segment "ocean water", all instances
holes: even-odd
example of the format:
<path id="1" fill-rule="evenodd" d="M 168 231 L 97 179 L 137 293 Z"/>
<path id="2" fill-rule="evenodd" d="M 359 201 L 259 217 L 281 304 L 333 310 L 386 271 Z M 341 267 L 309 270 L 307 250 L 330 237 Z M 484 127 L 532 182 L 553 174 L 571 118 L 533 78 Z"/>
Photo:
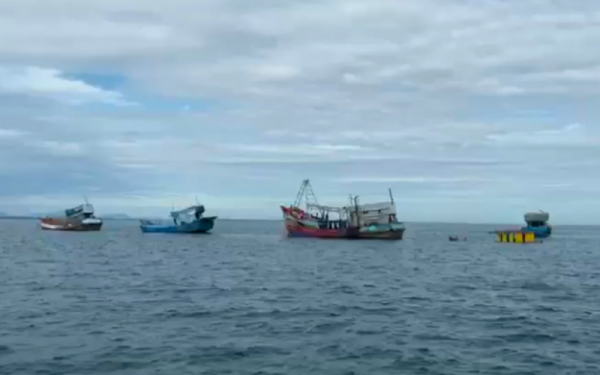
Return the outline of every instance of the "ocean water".
<path id="1" fill-rule="evenodd" d="M 407 224 L 406 240 L 398 242 L 285 239 L 279 222 L 219 221 L 212 236 L 142 234 L 134 221 L 107 221 L 101 233 L 48 232 L 39 230 L 35 221 L 0 220 L 0 374 L 86 375 L 209 374 L 371 375 L 386 374 L 587 375 L 600 374 L 600 227 L 555 227 L 554 237 L 538 245 L 497 244 L 488 232 L 493 226 Z M 448 242 L 448 234 L 468 235 L 468 242 Z"/>

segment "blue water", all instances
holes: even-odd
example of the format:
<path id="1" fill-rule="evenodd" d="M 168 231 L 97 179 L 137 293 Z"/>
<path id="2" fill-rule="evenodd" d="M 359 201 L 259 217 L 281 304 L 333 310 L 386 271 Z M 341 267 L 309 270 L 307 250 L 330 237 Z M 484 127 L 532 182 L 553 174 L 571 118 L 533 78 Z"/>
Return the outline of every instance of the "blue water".
<path id="1" fill-rule="evenodd" d="M 333 241 L 283 238 L 280 222 L 217 221 L 213 235 L 141 234 L 135 222 L 107 221 L 101 233 L 50 232 L 38 230 L 35 221 L 0 220 L 0 375 L 27 374 L 112 374 L 117 375 L 184 374 L 365 374 L 498 374 L 591 375 L 600 373 L 600 246 L 600 227 L 555 227 L 552 237 L 541 244 L 498 244 L 487 233 L 493 226 L 407 224 L 406 240 L 401 242 Z M 468 242 L 448 242 L 448 234 L 468 235 Z"/>

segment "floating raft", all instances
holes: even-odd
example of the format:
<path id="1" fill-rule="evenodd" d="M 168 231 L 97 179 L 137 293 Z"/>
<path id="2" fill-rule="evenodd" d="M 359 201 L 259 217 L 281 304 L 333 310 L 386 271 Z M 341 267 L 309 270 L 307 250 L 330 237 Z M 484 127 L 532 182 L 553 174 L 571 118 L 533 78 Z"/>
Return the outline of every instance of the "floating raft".
<path id="1" fill-rule="evenodd" d="M 536 237 L 535 232 L 513 231 L 496 231 L 497 238 L 497 242 L 504 243 L 535 243 L 540 242 Z"/>

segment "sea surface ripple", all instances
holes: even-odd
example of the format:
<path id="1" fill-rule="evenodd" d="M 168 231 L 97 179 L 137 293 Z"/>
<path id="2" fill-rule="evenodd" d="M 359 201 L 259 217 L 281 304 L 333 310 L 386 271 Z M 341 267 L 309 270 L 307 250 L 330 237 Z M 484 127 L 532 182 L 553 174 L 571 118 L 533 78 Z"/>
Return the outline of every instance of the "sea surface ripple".
<path id="1" fill-rule="evenodd" d="M 101 233 L 68 233 L 40 231 L 35 220 L 0 220 L 0 375 L 80 375 L 91 374 L 136 375 L 158 374 L 367 375 L 389 374 L 584 375 L 600 374 L 600 227 L 556 227 L 554 237 L 538 245 L 497 244 L 487 232 L 494 227 L 458 225 L 409 224 L 406 239 L 400 242 L 326 241 L 284 238 L 279 222 L 218 221 L 214 235 L 142 235 L 134 221 L 107 221 Z M 468 235 L 468 242 L 448 242 L 448 234 Z"/>

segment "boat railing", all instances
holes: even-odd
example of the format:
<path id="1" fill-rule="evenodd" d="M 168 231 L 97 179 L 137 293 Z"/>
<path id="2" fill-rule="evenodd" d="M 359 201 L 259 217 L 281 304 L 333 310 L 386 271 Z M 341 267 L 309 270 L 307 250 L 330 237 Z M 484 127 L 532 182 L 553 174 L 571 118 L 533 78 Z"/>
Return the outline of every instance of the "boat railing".
<path id="1" fill-rule="evenodd" d="M 343 213 L 347 211 L 347 208 L 343 207 L 338 207 L 326 206 L 315 204 L 307 204 L 307 207 L 316 209 L 320 211 L 331 212 L 339 213 Z"/>

